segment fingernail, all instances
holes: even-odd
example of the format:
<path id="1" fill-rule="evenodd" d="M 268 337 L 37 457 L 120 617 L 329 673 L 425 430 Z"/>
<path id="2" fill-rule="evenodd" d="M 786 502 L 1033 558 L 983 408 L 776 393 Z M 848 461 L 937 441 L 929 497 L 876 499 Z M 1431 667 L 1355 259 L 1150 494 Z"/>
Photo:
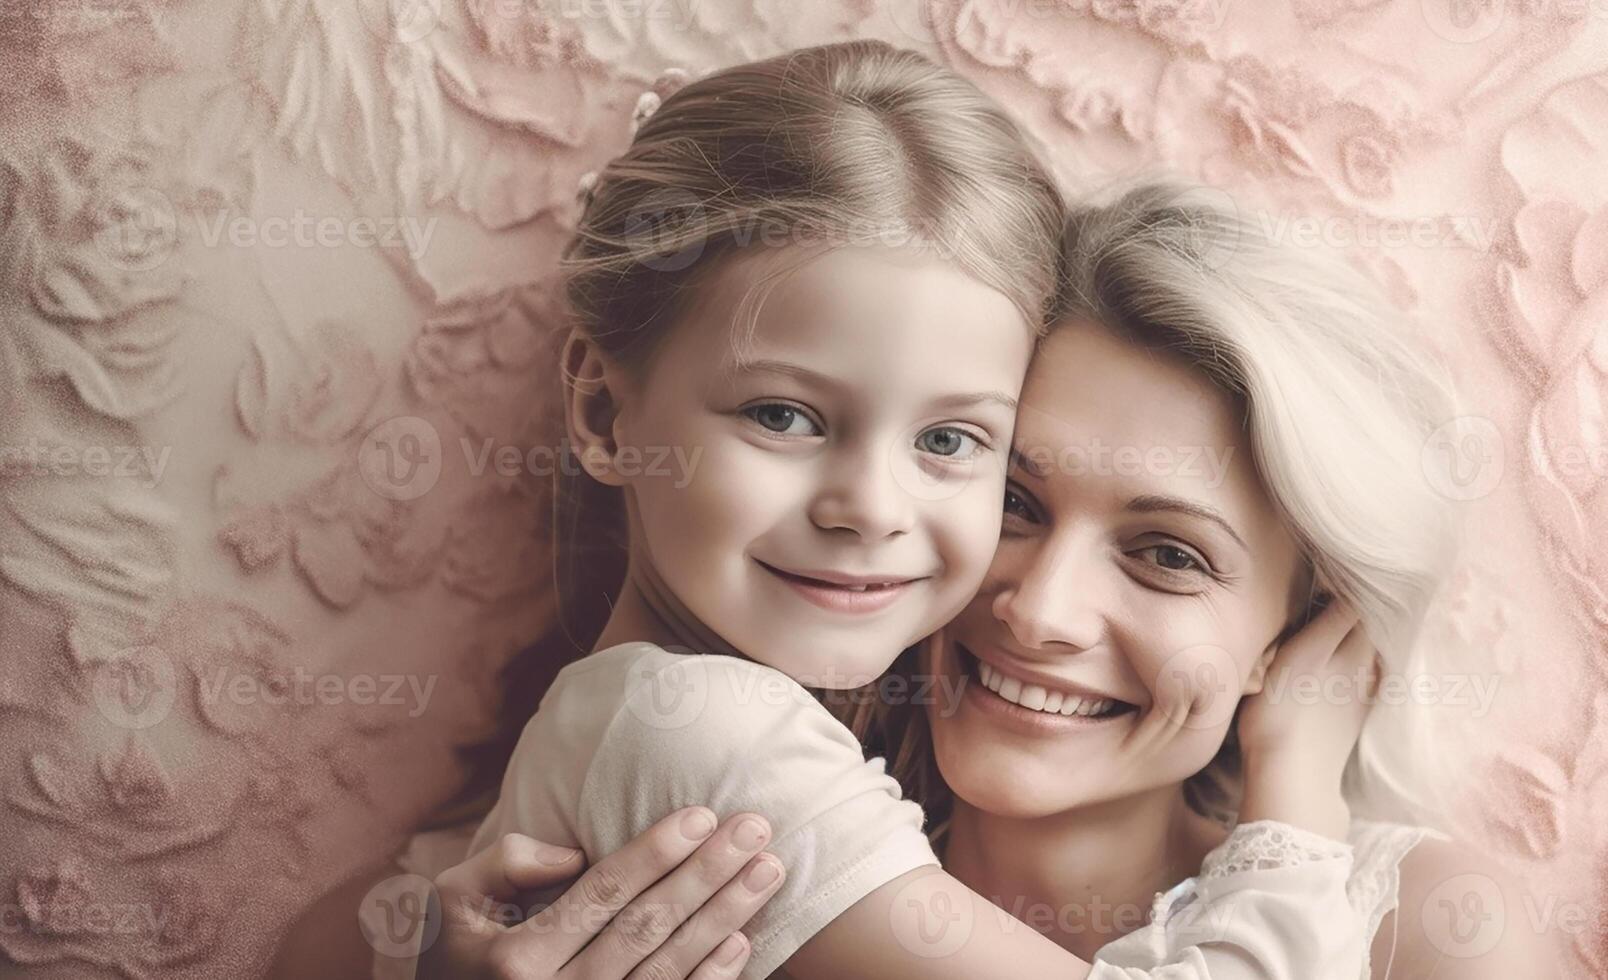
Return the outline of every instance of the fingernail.
<path id="1" fill-rule="evenodd" d="M 575 849 L 559 847 L 554 845 L 545 845 L 537 849 L 536 858 L 541 865 L 555 866 L 567 863 L 579 852 Z"/>
<path id="2" fill-rule="evenodd" d="M 757 850 L 764 842 L 768 835 L 768 829 L 764 822 L 755 817 L 745 817 L 739 824 L 734 833 L 733 840 L 737 847 L 744 850 Z"/>
<path id="3" fill-rule="evenodd" d="M 725 939 L 717 949 L 714 955 L 714 960 L 716 964 L 724 967 L 732 965 L 745 950 L 747 945 L 741 933 L 734 933 Z"/>
<path id="4" fill-rule="evenodd" d="M 745 886 L 754 892 L 761 892 L 773 884 L 780 877 L 781 869 L 777 862 L 767 859 L 762 859 L 752 866 L 744 877 Z"/>
<path id="5" fill-rule="evenodd" d="M 716 821 L 712 812 L 705 808 L 693 808 L 682 818 L 682 831 L 685 837 L 690 840 L 703 840 L 712 834 L 716 827 Z"/>

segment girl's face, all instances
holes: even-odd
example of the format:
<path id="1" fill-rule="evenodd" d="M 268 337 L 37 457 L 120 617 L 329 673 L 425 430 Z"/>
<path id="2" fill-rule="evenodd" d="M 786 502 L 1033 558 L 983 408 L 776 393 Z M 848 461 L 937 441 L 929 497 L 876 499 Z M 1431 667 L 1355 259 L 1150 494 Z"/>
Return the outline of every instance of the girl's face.
<path id="1" fill-rule="evenodd" d="M 1016 403 L 1034 344 L 1030 328 L 1008 297 L 928 253 L 911 249 L 843 248 L 810 259 L 778 280 L 760 307 L 751 341 L 735 350 L 733 324 L 744 318 L 760 276 L 793 251 L 738 258 L 719 270 L 700 299 L 667 336 L 624 401 L 613 432 L 619 445 L 640 454 L 635 475 L 626 474 L 634 561 L 648 562 L 677 605 L 736 649 L 811 686 L 838 688 L 860 685 L 884 671 L 902 649 L 950 619 L 974 593 L 994 552 Z"/>
<path id="2" fill-rule="evenodd" d="M 1258 479 L 1233 399 L 1171 355 L 1141 349 L 1093 322 L 1059 324 L 1042 346 L 1025 384 L 999 548 L 980 592 L 928 648 L 927 669 L 964 688 L 960 700 L 928 709 L 937 762 L 947 783 L 961 799 L 986 812 L 1015 817 L 1043 816 L 1178 783 L 1205 767 L 1222 745 L 1241 695 L 1259 690 L 1266 653 L 1293 615 L 1304 578 L 1302 557 Z"/>

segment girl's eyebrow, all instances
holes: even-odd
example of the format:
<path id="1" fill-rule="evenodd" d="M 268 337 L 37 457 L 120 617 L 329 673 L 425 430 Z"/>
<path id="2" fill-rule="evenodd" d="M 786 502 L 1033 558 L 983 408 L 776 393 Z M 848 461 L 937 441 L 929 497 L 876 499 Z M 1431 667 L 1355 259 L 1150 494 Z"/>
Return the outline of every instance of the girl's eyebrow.
<path id="1" fill-rule="evenodd" d="M 841 382 L 824 374 L 790 362 L 772 359 L 758 359 L 756 360 L 742 360 L 730 364 L 723 373 L 730 377 L 753 373 L 770 373 L 793 377 L 823 387 L 838 389 L 843 387 Z"/>
<path id="2" fill-rule="evenodd" d="M 1240 547 L 1249 552 L 1249 547 L 1225 517 L 1213 508 L 1200 503 L 1177 497 L 1162 495 L 1142 495 L 1128 502 L 1127 509 L 1139 513 L 1166 511 L 1181 513 L 1204 519 L 1221 527 Z"/>
<path id="3" fill-rule="evenodd" d="M 986 403 L 1000 404 L 1014 414 L 1018 407 L 1018 399 L 996 389 L 972 394 L 958 394 L 936 399 L 932 404 L 936 407 L 948 409 L 966 408 Z"/>
<path id="4" fill-rule="evenodd" d="M 748 373 L 773 373 L 793 377 L 825 388 L 840 389 L 845 386 L 839 381 L 829 376 L 790 362 L 773 359 L 757 359 L 738 362 L 729 366 L 724 373 L 733 377 Z M 949 409 L 965 408 L 986 403 L 999 404 L 1014 414 L 1018 407 L 1018 399 L 998 390 L 989 390 L 984 392 L 949 395 L 934 400 L 931 404 L 934 408 Z"/>

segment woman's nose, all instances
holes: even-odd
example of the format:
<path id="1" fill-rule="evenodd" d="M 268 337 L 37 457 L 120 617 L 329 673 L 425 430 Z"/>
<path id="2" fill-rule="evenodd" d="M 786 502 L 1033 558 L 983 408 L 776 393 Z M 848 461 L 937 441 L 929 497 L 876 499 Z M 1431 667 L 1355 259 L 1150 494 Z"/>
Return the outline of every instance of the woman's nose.
<path id="1" fill-rule="evenodd" d="M 1006 567 L 1004 579 L 993 579 L 997 590 L 992 605 L 993 615 L 1008 628 L 1017 642 L 1030 649 L 1042 649 L 1057 644 L 1082 650 L 1098 645 L 1103 634 L 1105 618 L 1095 591 L 1094 574 L 1079 574 L 1080 565 L 1073 544 L 1051 538 L 1037 543 L 1038 553 L 1015 568 Z"/>
<path id="2" fill-rule="evenodd" d="M 809 515 L 815 525 L 825 530 L 842 529 L 852 530 L 866 541 L 875 541 L 911 531 L 915 523 L 916 499 L 899 483 L 885 456 L 867 453 L 845 460 L 834 466 L 820 490 L 811 501 Z"/>

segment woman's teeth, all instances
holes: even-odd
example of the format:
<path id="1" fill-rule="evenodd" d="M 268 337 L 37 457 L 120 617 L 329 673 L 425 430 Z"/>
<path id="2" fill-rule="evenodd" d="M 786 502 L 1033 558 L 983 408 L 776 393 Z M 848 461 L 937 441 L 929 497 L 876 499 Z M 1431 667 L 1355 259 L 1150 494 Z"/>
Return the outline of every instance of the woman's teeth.
<path id="1" fill-rule="evenodd" d="M 1063 715 L 1096 716 L 1112 713 L 1118 702 L 1107 698 L 1083 698 L 1052 691 L 1035 684 L 1025 684 L 1015 678 L 1008 677 L 979 659 L 979 671 L 983 685 L 1006 700 L 1032 710 Z"/>

